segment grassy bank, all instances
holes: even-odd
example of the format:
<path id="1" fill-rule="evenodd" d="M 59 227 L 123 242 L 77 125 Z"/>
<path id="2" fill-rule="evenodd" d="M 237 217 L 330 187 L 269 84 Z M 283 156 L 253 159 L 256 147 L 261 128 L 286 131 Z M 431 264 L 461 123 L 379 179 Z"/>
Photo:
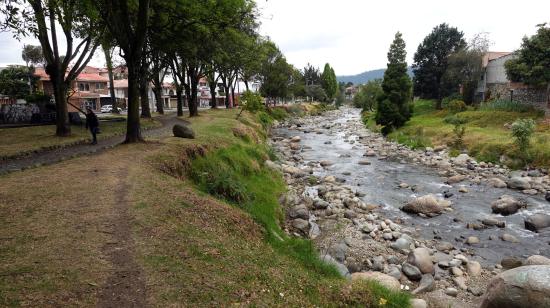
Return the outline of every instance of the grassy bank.
<path id="1" fill-rule="evenodd" d="M 392 293 L 373 283 L 350 283 L 336 275 L 333 269 L 319 262 L 309 241 L 290 238 L 279 227 L 283 214 L 277 204 L 277 196 L 285 190 L 281 175 L 267 170 L 263 165 L 266 158 L 273 158 L 270 150 L 261 143 L 266 134 L 257 117 L 246 113 L 236 121 L 236 110 L 211 110 L 188 120 L 196 133 L 196 140 L 168 138 L 152 143 L 120 146 L 97 155 L 72 159 L 56 164 L 0 176 L 0 306 L 96 306 L 102 289 L 117 270 L 109 260 L 105 246 L 119 245 L 111 228 L 121 223 L 121 203 L 128 208 L 133 251 L 132 256 L 146 284 L 146 304 L 157 307 L 176 306 L 192 307 L 247 306 L 330 306 L 407 307 L 408 296 Z"/>
<path id="2" fill-rule="evenodd" d="M 464 121 L 466 129 L 464 137 L 464 145 L 469 154 L 482 161 L 498 163 L 502 154 L 509 158 L 509 163 L 512 167 L 516 167 L 517 158 L 521 156 L 514 143 L 509 125 L 517 119 L 524 118 L 532 118 L 538 121 L 536 130 L 531 140 L 532 147 L 528 154 L 528 160 L 534 166 L 546 167 L 550 166 L 550 127 L 548 122 L 543 121 L 542 114 L 534 110 L 527 109 L 519 111 L 514 111 L 508 106 L 501 106 L 493 108 L 480 108 L 476 109 L 469 107 L 466 111 L 458 112 L 456 116 Z M 453 125 L 446 121 L 451 114 L 448 110 L 435 110 L 433 102 L 428 100 L 419 100 L 415 102 L 413 116 L 405 126 L 391 133 L 388 138 L 415 148 L 421 148 L 429 146 L 448 145 L 454 141 Z M 371 115 L 366 114 L 363 119 L 369 128 L 377 129 Z"/>
<path id="3" fill-rule="evenodd" d="M 0 157 L 10 157 L 55 146 L 63 146 L 79 142 L 85 142 L 91 140 L 91 136 L 89 130 L 85 129 L 85 125 L 79 126 L 71 126 L 72 134 L 68 137 L 59 137 L 55 136 L 56 125 L 45 125 L 43 126 L 36 126 L 16 128 L 8 128 L 0 129 Z M 126 129 L 126 121 L 118 122 L 101 122 L 100 127 L 102 133 L 97 136 L 99 140 L 125 133 Z M 159 122 L 155 120 L 147 120 L 141 119 L 142 128 L 146 129 L 160 126 Z"/>

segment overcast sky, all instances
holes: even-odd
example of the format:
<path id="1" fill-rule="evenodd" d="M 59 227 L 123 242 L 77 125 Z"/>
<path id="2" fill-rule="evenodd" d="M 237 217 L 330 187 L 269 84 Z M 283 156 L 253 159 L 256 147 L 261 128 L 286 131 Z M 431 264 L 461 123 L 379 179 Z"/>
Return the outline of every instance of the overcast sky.
<path id="1" fill-rule="evenodd" d="M 373 2 L 364 0 L 256 0 L 261 10 L 261 33 L 270 37 L 282 50 L 290 63 L 301 69 L 309 62 L 321 68 L 328 61 L 334 68 L 337 75 L 349 75 L 386 66 L 386 54 L 396 31 L 402 32 L 407 45 L 408 60 L 409 64 L 418 45 L 434 26 L 444 22 L 459 28 L 468 39 L 478 32 L 488 32 L 493 44 L 490 50 L 499 51 L 512 51 L 518 48 L 524 35 L 531 35 L 535 33 L 537 24 L 550 21 L 550 1 L 539 0 L 505 1 L 482 1 L 466 0 L 449 2 L 438 0 L 386 0 Z M 8 33 L 0 33 L 0 66 L 17 63 L 21 63 L 21 48 L 24 43 L 38 44 L 36 40 L 29 39 L 19 42 Z M 104 61 L 99 52 L 92 65 L 104 65 Z"/>

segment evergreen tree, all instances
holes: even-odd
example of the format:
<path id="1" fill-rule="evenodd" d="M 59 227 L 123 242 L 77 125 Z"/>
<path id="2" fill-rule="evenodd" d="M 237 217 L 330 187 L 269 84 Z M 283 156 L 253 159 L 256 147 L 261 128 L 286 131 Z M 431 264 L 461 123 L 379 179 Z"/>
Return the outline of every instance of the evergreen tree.
<path id="1" fill-rule="evenodd" d="M 390 47 L 388 54 L 388 63 L 382 84 L 383 93 L 377 98 L 377 104 L 376 123 L 384 126 L 382 133 L 387 134 L 395 128 L 402 126 L 410 119 L 411 113 L 411 106 L 409 103 L 411 99 L 411 95 L 412 83 L 407 73 L 407 69 L 405 43 L 400 32 L 397 32 L 394 40 Z"/>
<path id="2" fill-rule="evenodd" d="M 336 78 L 334 71 L 327 62 L 324 67 L 324 69 L 321 75 L 321 84 L 327 95 L 327 98 L 330 102 L 334 99 L 338 89 L 338 86 Z"/>

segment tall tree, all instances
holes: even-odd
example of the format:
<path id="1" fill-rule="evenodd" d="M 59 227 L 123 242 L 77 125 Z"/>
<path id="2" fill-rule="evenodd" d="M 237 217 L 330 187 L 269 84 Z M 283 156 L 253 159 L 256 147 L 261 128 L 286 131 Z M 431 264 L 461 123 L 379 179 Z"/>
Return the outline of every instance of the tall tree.
<path id="1" fill-rule="evenodd" d="M 31 82 L 32 77 L 34 72 L 34 67 L 38 64 L 44 63 L 44 57 L 42 53 L 42 48 L 38 45 L 24 45 L 22 52 L 22 59 L 25 61 L 28 72 L 28 79 L 29 93 L 33 93 L 33 86 Z"/>
<path id="2" fill-rule="evenodd" d="M 89 14 L 88 6 L 85 0 L 62 1 L 52 0 L 0 0 L 0 15 L 5 16 L 1 27 L 13 30 L 17 38 L 29 35 L 35 36 L 39 40 L 46 63 L 45 69 L 50 78 L 52 84 L 56 106 L 56 136 L 69 136 L 71 132 L 68 115 L 68 97 L 67 93 L 74 81 L 90 60 L 99 44 L 99 40 L 103 31 L 101 24 L 96 21 L 93 14 Z M 59 40 L 63 36 L 66 44 L 65 55 L 61 54 Z M 80 40 L 75 47 L 75 39 Z M 58 33 L 58 24 L 62 33 Z"/>
<path id="3" fill-rule="evenodd" d="M 35 80 L 29 80 L 28 69 L 24 66 L 17 66 L 9 66 L 0 71 L 0 93 L 7 96 L 15 98 L 25 98 L 29 94 L 28 89 L 28 82 L 32 85 Z M 33 79 L 37 79 L 34 76 Z"/>
<path id="4" fill-rule="evenodd" d="M 508 78 L 514 81 L 519 81 L 537 87 L 546 87 L 546 95 L 547 103 L 550 104 L 550 27 L 545 24 L 538 25 L 538 29 L 536 34 L 530 37 L 524 37 L 521 47 L 516 53 L 518 58 L 509 60 L 505 63 L 505 67 Z"/>
<path id="5" fill-rule="evenodd" d="M 118 103 L 116 99 L 114 84 L 113 63 L 113 55 L 114 49 L 113 42 L 105 37 L 102 41 L 101 45 L 105 58 L 109 81 L 109 91 L 111 100 L 112 108 L 112 113 L 119 113 L 118 107 Z"/>
<path id="6" fill-rule="evenodd" d="M 410 119 L 411 113 L 411 95 L 412 83 L 407 73 L 407 69 L 405 43 L 400 32 L 397 32 L 388 52 L 388 61 L 387 68 L 384 74 L 384 78 L 382 84 L 383 93 L 377 98 L 377 110 L 375 118 L 377 124 L 383 125 L 382 133 L 386 134 L 403 125 Z"/>
<path id="7" fill-rule="evenodd" d="M 321 74 L 318 68 L 315 67 L 308 63 L 304 69 L 303 68 L 303 73 L 306 85 L 320 85 L 321 83 Z"/>
<path id="8" fill-rule="evenodd" d="M 122 51 L 122 56 L 126 63 L 128 74 L 128 109 L 126 143 L 138 142 L 142 140 L 140 125 L 139 104 L 139 83 L 143 55 L 147 31 L 149 24 L 150 4 L 150 0 L 137 0 L 133 1 L 125 0 L 97 0 L 93 2 L 96 6 L 98 12 L 109 30 L 110 34 Z"/>
<path id="9" fill-rule="evenodd" d="M 458 51 L 466 47 L 466 43 L 463 37 L 463 33 L 456 28 L 450 27 L 446 22 L 435 27 L 430 34 L 427 35 L 419 46 L 414 56 L 413 70 L 414 76 L 414 90 L 415 94 L 425 98 L 429 98 L 436 99 L 436 107 L 440 110 L 442 98 L 456 90 L 456 85 L 449 85 L 444 83 L 443 77 L 447 69 L 449 56 Z"/>

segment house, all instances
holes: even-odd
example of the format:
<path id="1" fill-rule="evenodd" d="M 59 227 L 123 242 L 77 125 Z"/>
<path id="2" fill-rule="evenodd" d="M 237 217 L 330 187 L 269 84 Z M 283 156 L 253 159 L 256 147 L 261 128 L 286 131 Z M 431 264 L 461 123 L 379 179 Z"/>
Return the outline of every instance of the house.
<path id="1" fill-rule="evenodd" d="M 108 78 L 100 75 L 98 68 L 86 66 L 72 83 L 68 92 L 68 112 L 78 112 L 78 109 L 85 109 L 86 107 L 90 107 L 95 111 L 100 111 L 102 105 L 109 104 L 110 102 L 110 97 L 108 94 Z M 49 76 L 42 67 L 37 67 L 35 70 L 34 75 L 39 78 L 37 85 L 38 90 L 53 97 L 53 87 Z"/>
<path id="2" fill-rule="evenodd" d="M 346 87 L 345 90 L 345 99 L 348 100 L 353 100 L 353 99 L 358 92 L 359 90 L 359 86 L 352 85 L 354 86 Z"/>
<path id="3" fill-rule="evenodd" d="M 505 68 L 505 63 L 509 60 L 516 58 L 516 54 L 512 52 L 487 52 L 482 59 L 482 63 L 483 73 L 478 84 L 476 96 L 476 102 L 487 101 L 494 99 L 502 99 L 513 100 L 532 105 L 540 109 L 548 111 L 550 102 L 548 100 L 545 89 L 535 88 L 520 82 L 513 82 L 508 79 Z"/>

